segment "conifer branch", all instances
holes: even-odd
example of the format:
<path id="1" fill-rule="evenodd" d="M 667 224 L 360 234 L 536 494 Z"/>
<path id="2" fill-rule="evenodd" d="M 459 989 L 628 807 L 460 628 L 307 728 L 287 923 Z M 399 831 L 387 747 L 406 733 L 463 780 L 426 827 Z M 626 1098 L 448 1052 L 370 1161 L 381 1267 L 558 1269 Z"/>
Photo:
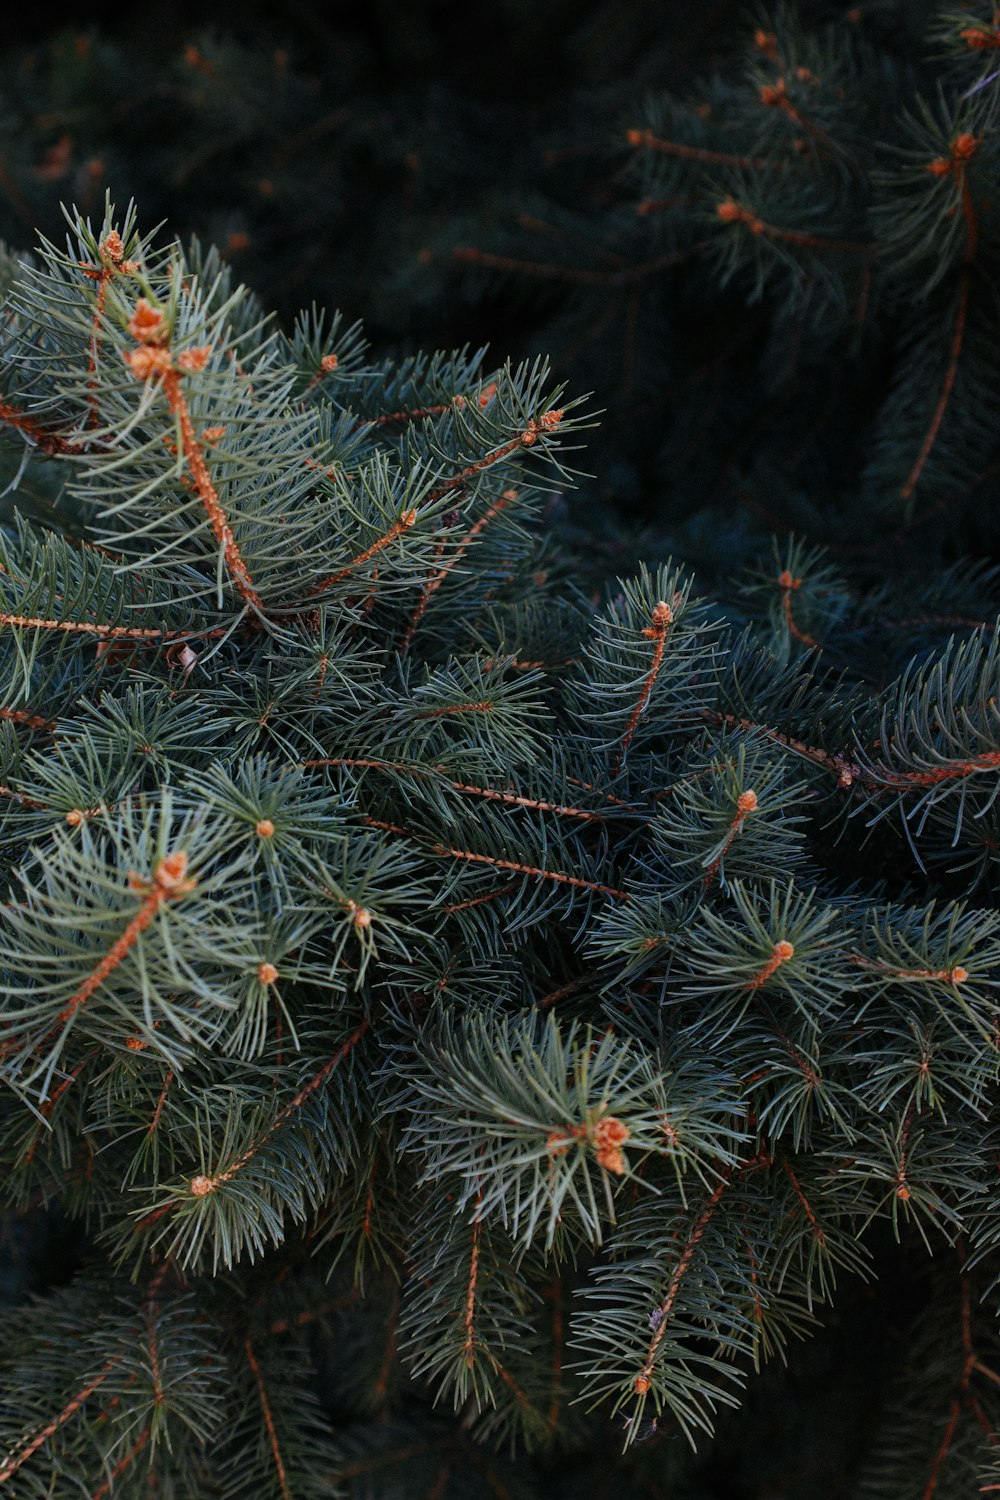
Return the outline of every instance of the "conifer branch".
<path id="1" fill-rule="evenodd" d="M 794 577 L 788 569 L 784 569 L 778 576 L 778 586 L 782 594 L 782 602 L 785 620 L 790 636 L 801 644 L 809 648 L 819 649 L 818 644 L 814 638 L 800 629 L 795 620 L 792 605 L 792 595 L 801 585 L 803 579 Z"/>
<path id="2" fill-rule="evenodd" d="M 228 573 L 246 603 L 261 617 L 264 613 L 264 608 L 207 468 L 203 447 L 196 433 L 182 385 L 182 377 L 205 368 L 211 351 L 207 346 L 190 349 L 174 357 L 169 347 L 169 332 L 165 317 L 144 298 L 139 298 L 127 327 L 139 346 L 126 354 L 125 359 L 135 379 L 154 381 L 159 384 L 180 430 L 181 448 L 192 481 L 222 552 Z"/>
<path id="3" fill-rule="evenodd" d="M 72 634 L 92 634 L 104 639 L 157 639 L 164 635 L 162 629 L 118 626 L 81 621 L 63 621 L 24 616 L 0 611 L 0 627 L 47 630 Z"/>
<path id="4" fill-rule="evenodd" d="M 118 1462 L 112 1470 L 109 1476 L 93 1494 L 92 1500 L 104 1500 L 112 1495 L 115 1483 L 127 1470 L 148 1444 L 152 1435 L 152 1429 L 148 1424 L 141 1432 L 137 1440 Z"/>
<path id="5" fill-rule="evenodd" d="M 763 170 L 774 167 L 775 163 L 763 157 L 750 157 L 676 142 L 656 136 L 650 129 L 629 128 L 626 132 L 626 142 L 632 146 L 641 146 L 668 155 L 709 165 L 725 166 L 755 170 Z"/>
<path id="6" fill-rule="evenodd" d="M 969 759 L 945 764 L 921 771 L 901 772 L 878 771 L 878 782 L 887 788 L 903 790 L 913 788 L 935 786 L 948 781 L 963 779 L 1000 768 L 1000 750 L 985 752 Z"/>
<path id="7" fill-rule="evenodd" d="M 651 665 L 621 740 L 615 761 L 615 772 L 619 771 L 633 738 L 642 714 L 647 705 L 663 662 L 669 631 L 674 622 L 679 596 L 675 596 L 673 605 L 661 600 L 654 606 L 651 626 L 644 628 L 641 634 L 654 642 L 654 647 Z"/>
<path id="8" fill-rule="evenodd" d="M 51 733 L 59 726 L 53 718 L 44 718 L 39 714 L 32 714 L 24 708 L 0 708 L 0 718 L 4 718 L 12 724 L 24 724 L 25 729 L 44 729 Z"/>
<path id="9" fill-rule="evenodd" d="M 343 567 L 310 588 L 310 596 L 324 592 L 335 584 L 341 581 L 369 561 L 412 527 L 417 519 L 416 509 L 409 509 L 389 528 L 387 532 Z"/>
<path id="10" fill-rule="evenodd" d="M 97 283 L 91 326 L 87 364 L 88 420 L 91 427 L 99 426 L 97 379 L 101 329 L 105 310 L 109 283 L 118 275 L 131 276 L 138 268 L 138 262 L 124 260 L 124 245 L 117 230 L 111 230 L 98 247 L 100 262 L 99 268 L 86 263 L 80 263 L 84 275 Z"/>
<path id="11" fill-rule="evenodd" d="M 150 926 L 163 903 L 183 897 L 193 890 L 197 882 L 187 878 L 188 856 L 181 851 L 166 856 L 159 861 L 150 882 L 130 873 L 129 880 L 131 888 L 142 895 L 142 902 L 138 911 L 98 965 L 64 1005 L 46 1039 L 67 1023 L 123 961 L 146 929 Z"/>
<path id="12" fill-rule="evenodd" d="M 49 428 L 28 414 L 21 411 L 7 401 L 0 401 L 0 421 L 4 421 L 30 439 L 40 451 L 52 455 L 69 455 L 81 451 L 79 445 L 54 429 Z"/>
<path id="13" fill-rule="evenodd" d="M 730 822 L 722 847 L 710 864 L 703 880 L 703 884 L 706 890 L 712 885 L 723 862 L 733 843 L 739 834 L 747 817 L 757 809 L 758 801 L 756 792 L 750 788 L 740 793 L 734 814 Z"/>
<path id="14" fill-rule="evenodd" d="M 460 542 L 446 565 L 438 569 L 424 585 L 418 602 L 404 631 L 397 649 L 402 655 L 407 651 L 432 597 L 461 559 L 468 548 L 494 517 L 508 507 L 517 497 L 517 491 L 509 488 L 473 525 Z"/>
<path id="15" fill-rule="evenodd" d="M 587 821 L 604 822 L 604 816 L 598 812 L 528 797 L 520 794 L 458 781 L 448 781 L 452 789 L 487 800 Z M 326 757 L 302 762 L 303 768 L 335 767 L 368 768 L 397 772 L 417 778 L 431 778 L 437 775 L 447 775 L 443 767 L 426 767 L 374 758 Z M 465 705 L 460 707 L 433 711 L 431 713 L 454 713 L 470 707 L 482 709 L 483 705 Z"/>
<path id="16" fill-rule="evenodd" d="M 872 254 L 874 247 L 869 243 L 832 238 L 780 227 L 766 222 L 751 208 L 729 196 L 716 203 L 716 215 L 724 224 L 738 224 L 746 227 L 755 235 L 792 245 L 819 251 L 864 255 Z"/>
<path id="17" fill-rule="evenodd" d="M 461 469 L 454 475 L 432 491 L 428 499 L 434 502 L 453 492 L 464 488 L 471 479 L 511 457 L 522 449 L 533 447 L 541 437 L 556 430 L 562 422 L 565 414 L 563 409 L 552 409 L 545 411 L 538 419 L 531 417 L 522 432 Z M 488 514 L 483 520 L 483 524 L 492 517 Z M 504 508 L 498 501 L 496 509 Z"/>
<path id="18" fill-rule="evenodd" d="M 343 1060 L 353 1049 L 371 1027 L 367 1017 L 345 1041 L 337 1051 L 279 1113 L 259 1137 L 227 1168 L 216 1176 L 198 1175 L 190 1180 L 190 1193 L 197 1198 L 209 1196 L 240 1173 L 270 1139 L 327 1080 Z M 177 1205 L 168 1205 L 168 1211 Z"/>
<path id="19" fill-rule="evenodd" d="M 793 944 L 785 940 L 774 943 L 771 955 L 767 961 L 759 971 L 744 987 L 749 990 L 755 990 L 766 984 L 782 965 L 790 961 L 795 952 Z"/>
<path id="20" fill-rule="evenodd" d="M 468 1279 L 464 1311 L 464 1331 L 463 1356 L 467 1367 L 471 1368 L 475 1361 L 475 1328 L 476 1292 L 479 1269 L 479 1246 L 481 1231 L 481 1221 L 476 1211 L 473 1216 L 471 1224 L 471 1246 Z M 477 1211 L 481 1200 L 481 1193 L 477 1201 Z"/>
<path id="21" fill-rule="evenodd" d="M 901 497 L 905 502 L 911 499 L 936 441 L 948 407 L 957 373 L 965 333 L 970 281 L 968 267 L 963 267 L 959 280 L 959 291 L 957 308 L 945 375 L 927 432 L 901 491 Z"/>
<path id="22" fill-rule="evenodd" d="M 626 901 L 630 899 L 629 893 L 614 887 L 557 872 L 504 859 L 476 853 L 472 851 L 456 849 L 434 843 L 432 850 L 436 855 L 465 861 L 483 863 L 496 868 L 505 869 L 534 878 L 545 879 L 572 887 L 610 896 L 615 899 Z"/>
<path id="23" fill-rule="evenodd" d="M 781 1165 L 792 1186 L 794 1192 L 801 1205 L 812 1230 L 814 1238 L 819 1246 L 824 1246 L 826 1239 L 826 1235 L 800 1184 L 796 1175 L 789 1162 L 783 1159 Z"/>
<path id="24" fill-rule="evenodd" d="M 284 1500 L 293 1500 L 292 1493 L 288 1485 L 286 1470 L 279 1442 L 268 1395 L 260 1368 L 251 1342 L 248 1338 L 244 1344 L 245 1355 L 257 1388 L 265 1425 L 273 1457 L 281 1495 Z"/>
<path id="25" fill-rule="evenodd" d="M 732 1178 L 732 1168 L 722 1170 L 719 1180 L 694 1223 L 670 1279 L 666 1294 L 659 1306 L 659 1316 L 641 1369 L 634 1379 L 633 1386 L 636 1394 L 643 1398 L 650 1390 L 659 1350 L 668 1330 L 671 1316 L 683 1281 L 698 1247 Z"/>
<path id="26" fill-rule="evenodd" d="M 101 1368 L 66 1405 L 61 1412 L 27 1442 L 17 1454 L 7 1456 L 0 1465 L 0 1485 L 4 1484 L 78 1412 L 111 1374 L 120 1360 L 116 1357 L 106 1361 Z"/>

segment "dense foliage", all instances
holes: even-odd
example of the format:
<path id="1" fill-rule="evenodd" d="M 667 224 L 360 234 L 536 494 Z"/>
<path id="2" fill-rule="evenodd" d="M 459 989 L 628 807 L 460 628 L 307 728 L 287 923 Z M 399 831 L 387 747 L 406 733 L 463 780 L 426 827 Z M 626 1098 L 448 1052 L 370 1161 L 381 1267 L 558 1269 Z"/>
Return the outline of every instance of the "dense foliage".
<path id="1" fill-rule="evenodd" d="M 427 1398 L 461 1415 L 441 1443 L 531 1450 L 585 1444 L 617 1413 L 626 1445 L 650 1429 L 697 1435 L 758 1365 L 811 1325 L 842 1279 L 864 1274 L 870 1225 L 914 1226 L 938 1255 L 962 1445 L 937 1380 L 902 1467 L 918 1478 L 939 1462 L 960 1488 L 987 1462 L 976 1419 L 996 1406 L 988 1308 L 995 1238 L 996 910 L 999 646 L 983 628 L 903 666 L 918 619 L 880 656 L 865 644 L 886 635 L 824 561 L 794 545 L 746 573 L 728 614 L 668 565 L 614 586 L 596 613 L 563 574 L 535 520 L 579 419 L 539 367 L 490 370 L 463 356 L 372 367 L 358 332 L 311 313 L 287 339 L 212 256 L 157 248 L 110 215 L 97 232 L 78 220 L 69 248 L 11 268 L 1 412 L 20 456 L 12 481 L 23 502 L 2 557 L 3 842 L 11 893 L 3 915 L 3 1165 L 17 1221 L 79 1224 L 80 1273 L 7 1323 L 1 1481 L 43 1495 L 57 1473 L 115 1493 L 220 1494 L 329 1495 L 341 1476 L 403 1461 Z M 877 1448 L 865 1493 L 878 1494 L 893 1454 Z M 313 1337 L 324 1379 L 316 1386 L 303 1341 Z"/>
<path id="2" fill-rule="evenodd" d="M 778 528 L 829 546 L 850 570 L 996 551 L 999 397 L 992 353 L 997 340 L 996 18 L 989 0 L 831 5 L 815 0 L 744 13 L 735 8 L 503 2 L 493 24 L 448 26 L 446 8 L 422 7 L 368 39 L 342 20 L 318 41 L 291 20 L 270 48 L 184 31 L 156 57 L 136 42 L 80 33 L 10 55 L 0 80 L 0 232 L 15 245 L 58 230 L 60 200 L 96 209 L 107 186 L 121 199 L 134 192 L 149 216 L 210 241 L 283 317 L 312 297 L 364 317 L 377 348 L 389 352 L 487 341 L 519 357 L 545 356 L 574 391 L 592 390 L 604 417 L 588 448 L 589 481 L 573 514 L 615 541 L 630 566 L 650 550 L 634 538 L 637 518 L 702 567 L 727 573 Z"/>
<path id="3" fill-rule="evenodd" d="M 127 57 L 91 44 L 54 50 L 45 87 L 66 91 L 49 155 L 12 128 L 3 192 L 91 198 L 64 243 L 1 261 L 0 860 L 0 1225 L 0 1496 L 196 1497 L 655 1495 L 677 1500 L 848 1494 L 861 1500 L 954 1500 L 1000 1488 L 997 1161 L 1000 578 L 994 568 L 1000 19 L 989 6 L 758 16 L 736 38 L 745 54 L 682 95 L 596 89 L 514 176 L 516 125 L 444 106 L 433 171 L 401 215 L 388 183 L 404 141 L 372 126 L 371 102 L 342 116 L 283 59 L 205 42 L 126 96 Z M 223 251 L 167 241 L 101 201 L 105 165 L 82 176 L 77 154 L 103 138 L 129 167 L 129 118 L 151 195 L 176 172 L 183 219 L 221 231 Z M 285 328 L 231 274 L 239 256 L 276 301 L 350 272 L 377 302 L 379 344 L 316 306 Z M 511 342 L 552 347 L 557 361 L 491 365 L 484 353 L 383 354 L 428 327 L 460 338 L 513 307 Z M 275 207 L 236 218 L 267 142 Z M 344 198 L 306 195 L 332 134 Z M 595 504 L 602 492 L 657 524 L 630 535 Z M 376 144 L 388 172 L 368 181 L 382 227 L 357 210 Z"/>

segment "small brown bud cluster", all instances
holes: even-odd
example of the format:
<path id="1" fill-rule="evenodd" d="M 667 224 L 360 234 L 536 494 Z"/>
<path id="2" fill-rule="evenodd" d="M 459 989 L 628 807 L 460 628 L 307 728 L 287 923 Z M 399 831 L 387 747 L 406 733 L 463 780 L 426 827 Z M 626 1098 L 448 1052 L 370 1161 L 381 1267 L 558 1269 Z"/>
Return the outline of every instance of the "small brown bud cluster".
<path id="1" fill-rule="evenodd" d="M 762 233 L 764 228 L 764 222 L 750 210 L 739 203 L 730 196 L 716 204 L 716 215 L 723 223 L 740 223 L 746 225 L 753 233 L 758 234 Z"/>
<path id="2" fill-rule="evenodd" d="M 963 132 L 953 140 L 950 156 L 935 157 L 927 166 L 928 173 L 937 177 L 944 177 L 959 171 L 976 153 L 982 139 L 969 132 Z"/>
<path id="3" fill-rule="evenodd" d="M 195 882 L 185 879 L 188 866 L 188 856 L 183 850 L 163 857 L 154 871 L 154 882 L 163 891 L 172 893 L 194 888 Z"/>
<path id="4" fill-rule="evenodd" d="M 139 261 L 124 260 L 124 245 L 118 230 L 111 230 L 99 247 L 102 260 L 117 272 L 126 275 L 134 274 L 139 268 Z"/>
<path id="5" fill-rule="evenodd" d="M 630 1131 L 623 1122 L 612 1116 L 605 1116 L 594 1126 L 593 1137 L 597 1162 L 605 1170 L 615 1175 L 625 1175 L 626 1163 L 621 1147 L 630 1137 Z"/>
<path id="6" fill-rule="evenodd" d="M 678 608 L 683 604 L 683 596 L 676 592 L 671 603 L 661 600 L 654 605 L 652 613 L 652 626 L 644 627 L 642 634 L 645 638 L 657 640 L 664 635 L 669 626 L 675 622 Z"/>
<path id="7" fill-rule="evenodd" d="M 140 347 L 124 353 L 123 357 L 136 379 L 145 380 L 173 371 L 187 373 L 204 369 L 212 350 L 207 345 L 186 350 L 174 359 L 168 347 L 169 330 L 164 313 L 150 304 L 146 298 L 139 298 L 127 325 Z"/>
<path id="8" fill-rule="evenodd" d="M 550 409 L 537 419 L 531 418 L 527 428 L 522 435 L 521 440 L 524 446 L 532 446 L 537 440 L 538 436 L 555 430 L 561 423 L 565 414 L 562 409 Z"/>
<path id="9" fill-rule="evenodd" d="M 1000 26 L 995 24 L 991 27 L 984 25 L 963 28 L 958 35 L 970 50 L 983 50 L 1000 49 Z"/>
<path id="10" fill-rule="evenodd" d="M 133 872 L 129 872 L 129 883 L 132 889 L 145 895 L 158 894 L 160 898 L 173 898 L 186 895 L 197 887 L 197 879 L 187 878 L 188 856 L 181 850 L 164 857 L 157 865 L 153 873 L 152 880 L 147 880 Z"/>
<path id="11" fill-rule="evenodd" d="M 631 1137 L 627 1126 L 614 1116 L 603 1116 L 590 1129 L 586 1124 L 568 1128 L 552 1130 L 547 1137 L 546 1147 L 549 1157 L 560 1157 L 566 1154 L 572 1142 L 588 1139 L 594 1150 L 598 1166 L 615 1175 L 624 1175 L 626 1171 L 626 1159 L 620 1147 Z"/>

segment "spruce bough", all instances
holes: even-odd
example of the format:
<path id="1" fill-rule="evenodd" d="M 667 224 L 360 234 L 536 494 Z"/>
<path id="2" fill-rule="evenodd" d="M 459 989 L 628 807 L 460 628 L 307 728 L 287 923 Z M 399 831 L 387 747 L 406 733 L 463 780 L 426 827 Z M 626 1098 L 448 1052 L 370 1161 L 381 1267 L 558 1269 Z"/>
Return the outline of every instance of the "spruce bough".
<path id="1" fill-rule="evenodd" d="M 995 1329 L 997 1044 L 1000 653 L 991 618 L 928 650 L 934 588 L 885 645 L 885 599 L 857 597 L 818 554 L 791 542 L 749 570 L 717 605 L 667 562 L 586 600 L 538 520 L 583 419 L 538 367 L 488 369 L 479 354 L 371 364 L 359 331 L 314 310 L 286 337 L 210 251 L 159 248 L 109 209 L 99 230 L 74 217 L 69 245 L 7 266 L 1 406 L 13 501 L 0 555 L 0 812 L 5 873 L 0 1024 L 1 1159 L 14 1238 L 70 1237 L 80 1251 L 71 1273 L 8 1313 L 0 1359 L 0 1491 L 15 1495 L 307 1496 L 459 1493 L 471 1474 L 494 1493 L 531 1494 L 534 1456 L 623 1444 L 622 1493 L 661 1492 L 685 1460 L 673 1434 L 700 1441 L 745 1385 L 866 1271 L 879 1223 L 935 1257 L 921 1333 L 934 1329 L 934 1378 L 922 1364 L 883 1424 L 858 1494 L 960 1495 L 1000 1481 L 988 1438 L 1000 1413 L 1000 1350 Z"/>

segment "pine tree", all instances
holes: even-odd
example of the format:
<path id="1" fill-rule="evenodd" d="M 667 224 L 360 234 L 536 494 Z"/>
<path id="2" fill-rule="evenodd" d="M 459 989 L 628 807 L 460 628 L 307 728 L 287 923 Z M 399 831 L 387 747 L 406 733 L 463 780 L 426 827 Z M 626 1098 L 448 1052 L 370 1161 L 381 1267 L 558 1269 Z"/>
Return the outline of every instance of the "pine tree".
<path id="1" fill-rule="evenodd" d="M 536 299 L 531 337 L 551 352 L 559 373 L 596 392 L 609 414 L 593 460 L 603 496 L 669 532 L 675 548 L 711 567 L 723 532 L 732 560 L 778 527 L 828 545 L 850 567 L 891 569 L 902 554 L 915 571 L 935 548 L 947 558 L 994 547 L 999 393 L 996 367 L 998 20 L 994 4 L 973 0 L 963 5 L 776 6 L 746 13 L 719 43 L 722 66 L 673 88 L 644 82 L 583 96 L 517 177 L 489 181 L 461 214 L 425 220 L 423 253 L 409 283 L 431 305 L 454 297 Z"/>
<path id="2" fill-rule="evenodd" d="M 286 336 L 213 253 L 159 245 L 109 208 L 98 227 L 75 215 L 68 243 L 7 264 L 1 404 L 11 510 L 0 559 L 0 801 L 4 862 L 0 1141 L 15 1296 L 0 1357 L 0 1484 L 12 1495 L 272 1496 L 513 1494 L 613 1481 L 623 1493 L 706 1493 L 689 1452 L 719 1423 L 724 1443 L 746 1388 L 856 1291 L 895 1237 L 908 1275 L 927 1274 L 902 1379 L 853 1481 L 859 1496 L 959 1496 L 992 1482 L 998 1397 L 996 1155 L 1000 677 L 996 575 L 970 567 L 982 618 L 942 623 L 937 577 L 897 615 L 885 589 L 860 590 L 803 543 L 779 543 L 716 598 L 670 563 L 610 584 L 595 608 L 538 519 L 589 418 L 537 365 L 493 368 L 469 353 L 373 363 L 359 329 L 314 308 Z"/>
<path id="3" fill-rule="evenodd" d="M 214 36 L 179 40 L 154 59 L 133 43 L 70 35 L 11 59 L 0 82 L 8 109 L 0 123 L 0 233 L 21 244 L 39 222 L 53 233 L 60 198 L 94 209 L 108 183 L 138 192 L 150 213 L 213 241 L 269 303 L 287 309 L 308 293 L 367 312 L 379 348 L 398 354 L 434 339 L 500 339 L 525 357 L 544 352 L 572 389 L 591 390 L 606 416 L 588 451 L 597 482 L 584 485 L 570 518 L 614 542 L 626 571 L 657 547 L 714 573 L 717 586 L 777 529 L 827 546 L 850 573 L 913 571 L 996 548 L 997 306 L 996 14 L 989 1 L 830 6 L 819 0 L 736 12 L 730 26 L 630 5 L 568 7 L 555 26 L 521 0 L 504 0 L 487 71 L 495 96 L 483 105 L 481 65 L 472 82 L 433 81 L 398 64 L 388 83 L 366 47 L 346 36 L 325 58 L 276 38 L 265 50 Z M 496 89 L 496 75 L 522 79 L 524 98 Z M 656 540 L 635 541 L 636 518 L 652 524 Z M 415 56 L 434 50 L 416 19 Z"/>

